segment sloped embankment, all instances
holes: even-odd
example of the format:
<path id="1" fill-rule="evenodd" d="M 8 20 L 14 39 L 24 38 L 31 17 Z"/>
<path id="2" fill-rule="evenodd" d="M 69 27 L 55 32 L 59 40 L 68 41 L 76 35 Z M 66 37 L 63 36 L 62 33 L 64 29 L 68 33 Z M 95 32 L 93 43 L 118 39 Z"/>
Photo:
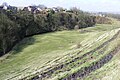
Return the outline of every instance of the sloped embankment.
<path id="1" fill-rule="evenodd" d="M 92 72 L 100 68 L 110 61 L 114 56 L 114 55 L 120 51 L 120 45 L 117 45 L 113 50 L 103 56 L 102 55 L 102 59 L 101 57 L 100 59 L 93 62 L 88 66 L 84 67 L 80 68 L 82 69 L 77 70 L 77 72 L 75 72 L 61 78 L 59 79 L 64 80 L 72 80 L 81 79 L 87 76 Z M 115 39 L 120 37 L 119 35 L 120 35 L 119 31 L 120 32 L 119 30 L 117 34 L 113 36 L 114 37 L 107 41 L 108 43 L 109 41 L 108 45 L 111 41 L 115 40 Z"/>
<path id="2" fill-rule="evenodd" d="M 37 79 L 41 80 L 49 78 L 54 74 L 57 72 L 55 71 L 61 70 L 62 72 L 62 68 L 64 71 L 64 68 L 71 64 L 72 64 L 78 61 L 79 60 L 80 60 L 89 55 L 92 53 L 94 53 L 94 52 L 99 50 L 104 47 L 108 44 L 114 40 L 120 35 L 120 31 L 118 31 L 112 38 L 105 42 L 103 44 L 87 53 L 81 56 L 79 56 L 76 58 L 74 58 L 70 61 L 64 64 L 58 65 L 60 66 L 55 66 L 51 68 L 45 72 L 41 73 L 38 75 L 32 78 L 33 79 Z M 98 69 L 103 66 L 103 65 L 111 60 L 115 53 L 117 53 L 117 52 L 120 48 L 119 46 L 117 47 L 112 51 L 108 54 L 101 58 L 100 60 L 93 63 L 89 66 L 84 68 L 83 68 L 77 72 L 62 78 L 59 78 L 65 80 L 77 79 L 79 77 L 80 78 L 84 78 L 82 77 L 86 76 L 91 72 L 96 70 L 97 69 Z M 84 61 L 80 63 L 74 66 L 78 66 L 81 65 L 87 61 Z"/>
<path id="3" fill-rule="evenodd" d="M 98 61 L 91 64 L 91 66 L 85 67 L 77 72 L 70 75 L 60 80 L 76 80 L 78 78 L 82 78 L 89 75 L 89 73 L 90 73 L 100 68 L 105 64 L 109 62 L 113 57 L 120 49 L 120 46 L 116 47 L 115 49 L 105 56 Z"/>

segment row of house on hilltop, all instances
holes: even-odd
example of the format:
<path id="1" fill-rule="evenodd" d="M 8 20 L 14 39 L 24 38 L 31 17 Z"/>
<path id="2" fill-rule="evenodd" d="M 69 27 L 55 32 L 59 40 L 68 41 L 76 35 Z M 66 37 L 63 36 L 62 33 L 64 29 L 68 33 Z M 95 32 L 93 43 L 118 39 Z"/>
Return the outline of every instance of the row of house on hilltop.
<path id="1" fill-rule="evenodd" d="M 61 12 L 66 12 L 68 10 L 66 9 L 62 9 L 64 8 L 58 7 L 48 8 L 44 6 L 39 6 L 41 5 L 37 6 L 30 6 L 17 9 L 19 10 L 28 11 L 34 13 L 41 13 L 45 14 L 51 11 L 58 12 L 63 11 Z"/>
<path id="2" fill-rule="evenodd" d="M 8 5 L 6 4 L 8 3 L 4 3 L 0 6 L 0 10 L 9 10 L 15 12 L 17 12 L 17 7 Z"/>
<path id="3" fill-rule="evenodd" d="M 101 12 L 97 12 L 95 13 L 91 13 L 92 16 L 97 16 L 101 17 L 105 17 L 107 16 L 103 13 Z"/>
<path id="4" fill-rule="evenodd" d="M 68 9 L 64 9 L 60 7 L 47 8 L 46 6 L 42 5 L 37 5 L 39 6 L 34 5 L 26 7 L 19 7 L 11 6 L 6 3 L 4 3 L 0 6 L 0 10 L 4 10 L 16 12 L 21 10 L 22 11 L 28 11 L 32 13 L 41 13 L 45 14 L 51 11 L 51 10 L 55 12 L 61 12 L 59 11 L 66 12 L 67 10 Z"/>
<path id="5" fill-rule="evenodd" d="M 35 6 L 27 6 L 29 7 L 25 7 L 24 6 L 23 11 L 28 11 L 34 13 L 39 13 L 44 10 L 40 8 Z"/>

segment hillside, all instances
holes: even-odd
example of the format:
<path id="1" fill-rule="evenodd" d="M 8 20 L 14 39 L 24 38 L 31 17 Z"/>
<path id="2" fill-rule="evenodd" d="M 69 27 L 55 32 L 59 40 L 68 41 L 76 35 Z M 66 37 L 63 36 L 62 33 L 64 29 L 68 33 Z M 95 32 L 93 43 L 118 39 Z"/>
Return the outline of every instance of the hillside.
<path id="1" fill-rule="evenodd" d="M 0 80 L 8 80 L 29 79 L 58 80 L 56 79 L 65 80 L 71 80 L 72 78 L 77 79 L 83 79 L 83 78 L 87 80 L 100 79 L 106 80 L 107 76 L 115 77 L 114 75 L 118 73 L 119 73 L 119 52 L 120 46 L 119 48 L 120 42 L 120 22 L 114 19 L 112 19 L 112 24 L 96 24 L 95 27 L 91 27 L 83 29 L 78 30 L 60 31 L 43 34 L 37 35 L 30 37 L 24 39 L 12 49 L 13 50 L 8 53 L 10 54 L 5 55 L 0 58 Z M 118 78 L 119 74 L 115 80 L 119 80 Z M 115 72 L 117 73 L 112 73 Z M 112 80 L 114 79 L 109 79 Z"/>
<path id="2" fill-rule="evenodd" d="M 85 28 L 90 27 L 96 24 L 95 17 L 96 16 L 91 16 L 91 15 L 86 13 L 79 10 L 76 11 L 78 12 L 73 12 L 72 10 L 69 12 L 64 12 L 62 11 L 56 12 L 52 9 L 46 13 L 35 13 L 33 14 L 32 12 L 24 10 L 20 11 L 18 11 L 15 13 L 11 10 L 6 10 L 2 9 L 4 10 L 0 10 L 0 57 L 6 54 L 19 42 L 23 39 L 29 36 L 33 36 L 33 35 L 46 33 L 58 31 L 67 30 L 71 30 L 75 28 L 76 25 L 78 29 L 82 28 Z"/>
<path id="3" fill-rule="evenodd" d="M 105 80 L 120 80 L 120 73 L 119 75 L 120 69 L 120 51 L 118 51 L 116 55 L 112 58 L 110 62 L 106 64 L 101 68 L 97 70 L 96 71 L 91 73 L 87 78 L 84 78 L 84 80 L 98 80 L 96 79 Z"/>

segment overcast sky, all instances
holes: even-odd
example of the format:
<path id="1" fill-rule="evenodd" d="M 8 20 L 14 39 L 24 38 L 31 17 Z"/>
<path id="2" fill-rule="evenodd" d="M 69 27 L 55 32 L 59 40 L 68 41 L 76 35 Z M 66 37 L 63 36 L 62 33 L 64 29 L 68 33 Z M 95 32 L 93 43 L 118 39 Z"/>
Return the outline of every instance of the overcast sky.
<path id="1" fill-rule="evenodd" d="M 37 4 L 35 5 L 42 4 L 43 4 L 47 6 L 47 7 L 51 7 L 60 6 L 66 8 L 76 7 L 82 9 L 80 10 L 89 11 L 94 11 L 101 12 L 99 11 L 104 12 L 120 12 L 120 0 L 0 0 L 0 4 L 3 4 L 1 3 L 6 2 L 11 5 L 18 6 L 27 6 L 33 4 Z"/>

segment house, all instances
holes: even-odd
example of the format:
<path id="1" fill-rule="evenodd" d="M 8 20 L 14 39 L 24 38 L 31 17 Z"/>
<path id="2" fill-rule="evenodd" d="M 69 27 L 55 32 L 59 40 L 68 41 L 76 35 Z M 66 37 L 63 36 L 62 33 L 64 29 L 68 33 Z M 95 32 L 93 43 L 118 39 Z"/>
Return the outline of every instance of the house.
<path id="1" fill-rule="evenodd" d="M 34 13 L 34 11 L 38 10 L 37 9 L 35 6 L 31 6 L 31 12 Z"/>
<path id="2" fill-rule="evenodd" d="M 7 10 L 7 6 L 2 6 L 4 5 L 0 6 L 0 10 Z"/>
<path id="3" fill-rule="evenodd" d="M 105 17 L 105 15 L 103 14 L 99 14 L 100 17 Z"/>
<path id="4" fill-rule="evenodd" d="M 25 7 L 24 6 L 23 11 L 29 11 L 28 8 L 29 7 Z"/>
<path id="5" fill-rule="evenodd" d="M 3 10 L 3 6 L 0 6 L 0 10 Z"/>
<path id="6" fill-rule="evenodd" d="M 28 12 L 29 10 L 31 13 L 32 9 L 30 5 L 28 8 Z"/>
<path id="7" fill-rule="evenodd" d="M 59 12 L 59 10 L 55 7 L 51 8 L 56 12 Z"/>
<path id="8" fill-rule="evenodd" d="M 17 7 L 17 11 L 20 11 L 21 9 L 21 11 L 25 8 L 23 7 Z"/>
<path id="9" fill-rule="evenodd" d="M 6 10 L 7 10 L 8 6 L 3 6 L 3 9 Z"/>
<path id="10" fill-rule="evenodd" d="M 67 9 L 63 9 L 63 13 L 66 13 L 67 11 Z"/>
<path id="11" fill-rule="evenodd" d="M 5 10 L 10 11 L 17 12 L 17 7 L 12 6 L 8 5 L 10 6 L 3 5 L 1 7 L 0 5 L 0 10 Z"/>
<path id="12" fill-rule="evenodd" d="M 5 1 L 2 5 L 4 10 L 7 10 L 8 6 L 8 5 Z"/>
<path id="13" fill-rule="evenodd" d="M 37 8 L 37 10 L 42 11 L 42 9 L 41 8 Z"/>
<path id="14" fill-rule="evenodd" d="M 103 14 L 105 13 L 99 12 L 95 14 L 97 14 L 97 16 L 103 17 L 107 17 Z"/>
<path id="15" fill-rule="evenodd" d="M 37 11 L 38 13 L 38 8 L 37 10 L 36 6 L 28 6 L 27 8 L 29 12 L 35 13 Z"/>
<path id="16" fill-rule="evenodd" d="M 0 7 L 0 10 L 5 10 L 10 11 L 17 12 L 17 7 L 8 5 L 5 1 Z"/>
<path id="17" fill-rule="evenodd" d="M 7 8 L 7 10 L 14 11 L 12 12 L 17 12 L 17 7 L 13 6 L 10 6 L 10 4 Z"/>

